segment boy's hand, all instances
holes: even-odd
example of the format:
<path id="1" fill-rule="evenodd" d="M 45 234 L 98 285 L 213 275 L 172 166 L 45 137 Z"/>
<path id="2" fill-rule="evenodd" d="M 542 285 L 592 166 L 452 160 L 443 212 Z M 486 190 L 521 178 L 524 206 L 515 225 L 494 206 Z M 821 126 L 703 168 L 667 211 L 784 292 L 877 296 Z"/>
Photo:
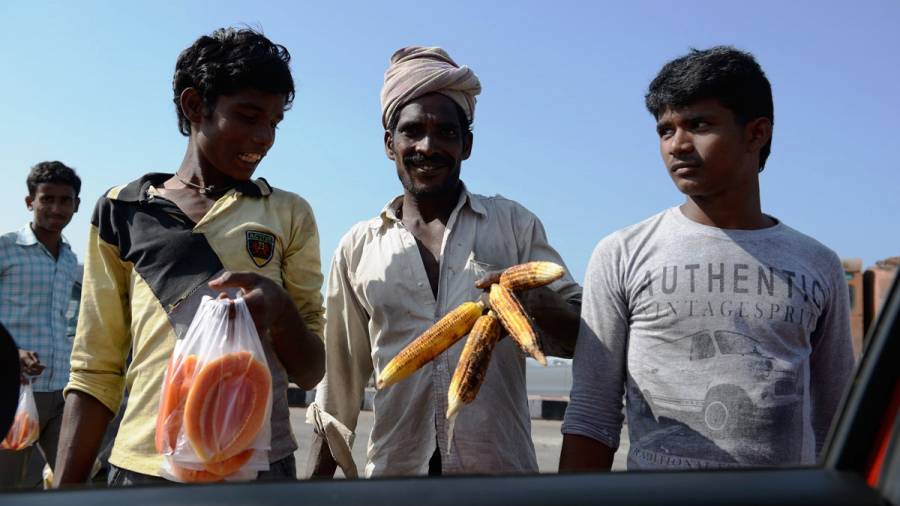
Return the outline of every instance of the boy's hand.
<path id="1" fill-rule="evenodd" d="M 302 389 L 309 390 L 314 388 L 324 374 L 324 346 L 320 337 L 309 331 L 293 301 L 285 290 L 277 283 L 263 276 L 249 272 L 227 272 L 218 278 L 209 282 L 209 287 L 214 290 L 222 290 L 228 288 L 239 288 L 261 337 L 267 335 L 277 357 L 284 366 L 290 378 Z"/>
<path id="2" fill-rule="evenodd" d="M 45 365 L 40 362 L 37 352 L 20 349 L 18 351 L 19 355 L 20 367 L 22 374 L 26 374 L 34 376 L 40 375 L 46 367 Z"/>
<path id="3" fill-rule="evenodd" d="M 214 290 L 223 290 L 227 288 L 239 288 L 245 303 L 259 332 L 263 336 L 263 331 L 270 330 L 277 325 L 285 312 L 293 303 L 285 290 L 279 285 L 270 279 L 255 273 L 247 272 L 225 272 L 223 275 L 209 282 L 209 287 Z"/>

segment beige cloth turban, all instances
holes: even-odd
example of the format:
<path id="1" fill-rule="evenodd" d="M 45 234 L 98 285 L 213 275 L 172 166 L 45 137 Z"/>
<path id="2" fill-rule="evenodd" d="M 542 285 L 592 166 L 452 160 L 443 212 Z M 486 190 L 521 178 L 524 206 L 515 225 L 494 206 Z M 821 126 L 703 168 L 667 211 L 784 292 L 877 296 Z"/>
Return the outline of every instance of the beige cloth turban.
<path id="1" fill-rule="evenodd" d="M 474 116 L 475 98 L 481 91 L 479 79 L 472 70 L 465 66 L 460 66 L 440 47 L 427 47 L 411 46 L 396 51 L 391 58 L 391 64 L 385 73 L 384 84 L 381 92 L 382 122 L 385 130 L 393 118 L 405 104 L 426 94 L 437 92 L 450 98 L 462 108 L 471 123 Z"/>

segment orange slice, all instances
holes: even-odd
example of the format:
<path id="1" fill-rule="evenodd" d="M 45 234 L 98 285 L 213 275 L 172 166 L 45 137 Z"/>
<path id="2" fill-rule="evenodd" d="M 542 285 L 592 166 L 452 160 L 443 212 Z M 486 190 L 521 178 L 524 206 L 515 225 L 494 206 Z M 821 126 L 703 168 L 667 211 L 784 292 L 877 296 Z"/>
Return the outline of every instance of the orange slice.
<path id="1" fill-rule="evenodd" d="M 0 449 L 18 451 L 24 449 L 37 440 L 39 426 L 36 420 L 31 419 L 26 411 L 21 411 L 16 414 L 12 425 L 5 438 L 0 443 Z"/>
<path id="2" fill-rule="evenodd" d="M 173 363 L 174 358 L 170 360 L 166 373 L 156 428 L 156 449 L 158 453 L 163 454 L 174 451 L 177 441 L 177 437 L 182 425 L 184 406 L 195 374 L 197 359 L 196 355 L 189 355 L 177 364 Z"/>
<path id="3" fill-rule="evenodd" d="M 266 409 L 271 387 L 271 376 L 267 366 L 254 358 L 248 350 L 226 354 L 204 365 L 195 376 L 184 407 L 184 431 L 198 457 L 206 463 L 222 462 L 239 454 L 249 447 L 266 421 Z"/>
<path id="4" fill-rule="evenodd" d="M 172 463 L 172 471 L 176 478 L 183 482 L 190 483 L 206 483 L 222 481 L 226 477 L 236 472 L 247 463 L 253 454 L 254 450 L 249 449 L 221 462 L 211 463 L 204 464 L 205 470 L 197 470 L 185 468 Z"/>

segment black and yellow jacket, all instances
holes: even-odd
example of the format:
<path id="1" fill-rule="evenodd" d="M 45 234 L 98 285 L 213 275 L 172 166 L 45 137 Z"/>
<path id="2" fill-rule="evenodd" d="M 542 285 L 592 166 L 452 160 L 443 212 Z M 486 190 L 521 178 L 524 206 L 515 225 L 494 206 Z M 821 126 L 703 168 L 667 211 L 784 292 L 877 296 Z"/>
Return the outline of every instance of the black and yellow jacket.
<path id="1" fill-rule="evenodd" d="M 109 461 L 116 466 L 145 474 L 157 474 L 162 462 L 154 447 L 154 430 L 165 368 L 177 339 L 183 336 L 203 295 L 215 295 L 206 284 L 223 271 L 255 271 L 281 284 L 295 302 L 309 329 L 321 337 L 324 321 L 321 290 L 322 281 L 318 233 L 314 216 L 308 203 L 298 195 L 270 187 L 264 179 L 246 181 L 219 198 L 199 223 L 195 223 L 175 205 L 155 191 L 171 174 L 149 174 L 129 184 L 112 188 L 97 203 L 92 218 L 85 263 L 80 315 L 71 358 L 71 379 L 64 392 L 79 390 L 96 398 L 114 413 L 118 411 L 126 388 L 129 393 L 125 414 Z M 273 377 L 272 446 L 270 462 L 289 456 L 297 447 L 289 424 L 286 371 L 273 353 L 267 339 L 262 339 Z"/>

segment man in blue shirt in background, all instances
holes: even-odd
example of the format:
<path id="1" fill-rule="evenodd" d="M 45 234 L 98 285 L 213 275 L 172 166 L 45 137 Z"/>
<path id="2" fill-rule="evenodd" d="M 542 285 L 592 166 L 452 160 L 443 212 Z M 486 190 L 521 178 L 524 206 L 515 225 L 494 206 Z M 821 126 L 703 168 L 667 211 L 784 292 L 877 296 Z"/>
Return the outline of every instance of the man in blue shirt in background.
<path id="1" fill-rule="evenodd" d="M 81 182 L 74 170 L 58 161 L 35 164 L 27 178 L 28 195 L 25 199 L 26 207 L 34 214 L 31 222 L 18 231 L 0 235 L 0 320 L 13 337 L 18 348 L 23 378 L 31 376 L 39 415 L 40 435 L 37 445 L 47 463 L 55 461 L 64 404 L 62 390 L 69 378 L 69 364 L 72 342 L 67 330 L 72 315 L 70 305 L 73 288 L 79 276 L 78 262 L 62 232 L 78 209 Z M 33 446 L 21 451 L 0 451 L 0 488 L 33 488 L 40 486 L 41 478 L 37 473 L 29 473 L 27 469 L 38 467 L 28 465 L 34 450 Z"/>

